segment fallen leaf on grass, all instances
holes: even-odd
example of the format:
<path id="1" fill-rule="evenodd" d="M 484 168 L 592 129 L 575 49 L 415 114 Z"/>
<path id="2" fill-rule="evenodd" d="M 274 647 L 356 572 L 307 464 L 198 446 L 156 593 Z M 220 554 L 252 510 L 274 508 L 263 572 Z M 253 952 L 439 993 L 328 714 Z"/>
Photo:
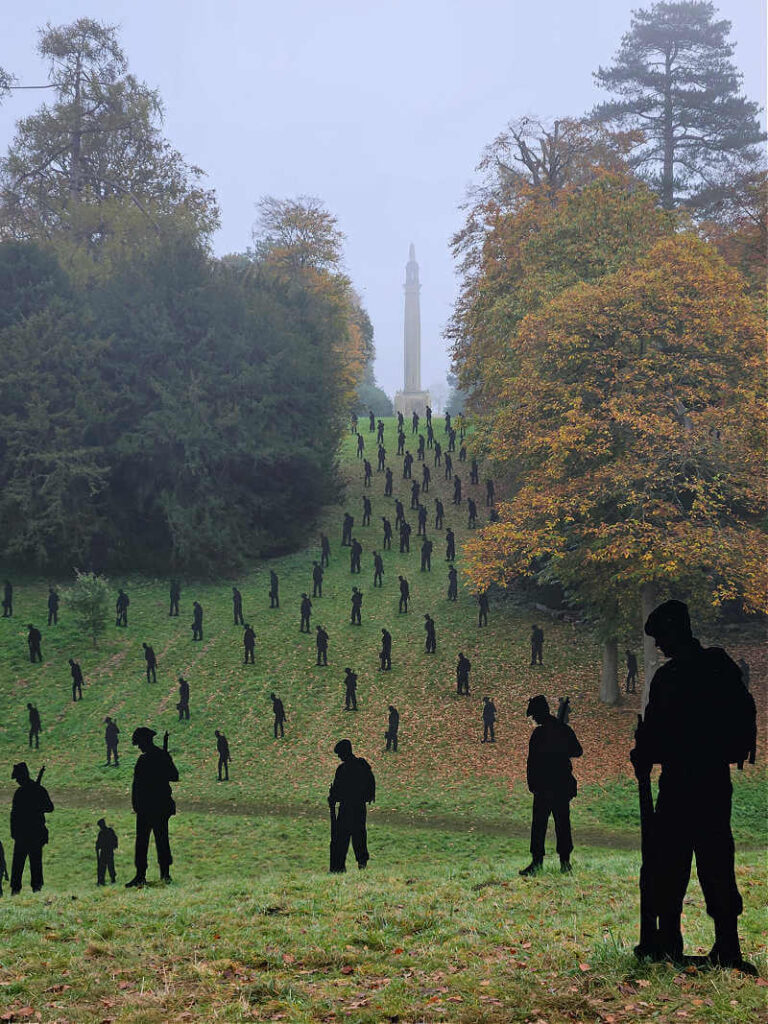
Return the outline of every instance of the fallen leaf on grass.
<path id="1" fill-rule="evenodd" d="M 354 966 L 346 965 L 341 967 L 341 973 L 345 975 L 351 975 L 354 971 Z"/>
<path id="2" fill-rule="evenodd" d="M 586 972 L 590 970 L 591 970 L 591 965 L 587 963 L 581 963 L 579 964 L 579 968 L 582 972 Z"/>

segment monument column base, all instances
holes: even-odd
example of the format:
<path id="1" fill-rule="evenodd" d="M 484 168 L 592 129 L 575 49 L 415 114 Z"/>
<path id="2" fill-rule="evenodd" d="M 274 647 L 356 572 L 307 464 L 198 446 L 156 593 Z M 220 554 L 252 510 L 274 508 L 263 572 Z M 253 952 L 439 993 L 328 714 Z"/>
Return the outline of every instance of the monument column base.
<path id="1" fill-rule="evenodd" d="M 395 414 L 401 412 L 406 420 L 411 419 L 414 410 L 422 420 L 426 417 L 426 408 L 430 403 L 430 397 L 428 392 L 424 391 L 413 392 L 401 391 L 395 392 L 394 403 Z"/>

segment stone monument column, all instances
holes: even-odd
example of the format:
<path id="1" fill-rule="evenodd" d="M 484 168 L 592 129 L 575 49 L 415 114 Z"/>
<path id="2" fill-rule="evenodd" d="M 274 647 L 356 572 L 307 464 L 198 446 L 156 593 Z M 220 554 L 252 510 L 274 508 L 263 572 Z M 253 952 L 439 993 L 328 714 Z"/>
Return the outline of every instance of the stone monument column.
<path id="1" fill-rule="evenodd" d="M 395 412 L 402 412 L 407 419 L 415 411 L 424 418 L 426 407 L 429 403 L 429 394 L 421 390 L 420 367 L 421 334 L 420 325 L 420 298 L 419 267 L 416 261 L 414 245 L 410 244 L 409 257 L 406 267 L 404 323 L 404 389 L 395 394 Z"/>

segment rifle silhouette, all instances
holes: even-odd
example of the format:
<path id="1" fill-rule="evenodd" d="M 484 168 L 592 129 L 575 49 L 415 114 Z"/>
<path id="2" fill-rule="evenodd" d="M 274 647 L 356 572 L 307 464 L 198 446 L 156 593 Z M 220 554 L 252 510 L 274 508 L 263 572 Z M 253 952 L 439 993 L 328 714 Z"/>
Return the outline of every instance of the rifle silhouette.
<path id="1" fill-rule="evenodd" d="M 570 697 L 561 697 L 560 699 L 556 717 L 558 722 L 567 726 L 569 720 L 570 712 Z"/>
<path id="2" fill-rule="evenodd" d="M 36 778 L 36 782 L 38 785 L 41 781 L 46 769 L 45 765 L 40 768 L 40 769 Z"/>
<path id="3" fill-rule="evenodd" d="M 330 872 L 335 873 L 341 872 L 343 869 L 340 865 L 338 846 L 338 819 L 336 814 L 335 803 L 332 799 L 330 789 L 329 791 L 328 804 L 329 804 L 331 832 L 330 833 L 329 858 L 330 862 L 329 867 Z"/>

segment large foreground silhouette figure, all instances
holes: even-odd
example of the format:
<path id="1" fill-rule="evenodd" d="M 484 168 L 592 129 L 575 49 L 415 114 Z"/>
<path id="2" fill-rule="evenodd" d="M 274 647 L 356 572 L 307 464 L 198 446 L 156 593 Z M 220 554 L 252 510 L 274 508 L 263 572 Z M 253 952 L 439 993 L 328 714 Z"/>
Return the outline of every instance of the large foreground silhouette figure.
<path id="1" fill-rule="evenodd" d="M 45 821 L 45 814 L 53 812 L 54 806 L 47 791 L 40 783 L 44 769 L 39 774 L 37 780 L 32 780 L 26 762 L 20 762 L 13 766 L 11 778 L 17 781 L 18 787 L 13 797 L 10 819 L 10 830 L 14 845 L 10 881 L 11 892 L 14 896 L 21 891 L 23 870 L 29 858 L 31 887 L 33 892 L 41 891 L 43 883 L 42 847 L 48 843 L 48 832 Z"/>
<path id="2" fill-rule="evenodd" d="M 140 749 L 141 753 L 135 764 L 132 791 L 132 807 L 136 815 L 135 862 L 136 875 L 127 883 L 126 887 L 141 887 L 145 884 L 148 860 L 149 835 L 154 834 L 161 879 L 167 884 L 171 883 L 170 867 L 173 862 L 170 846 L 168 829 L 169 819 L 177 812 L 170 785 L 179 778 L 175 764 L 166 749 L 157 747 L 154 743 L 155 731 L 145 727 L 139 727 L 133 732 L 132 743 Z"/>
<path id="3" fill-rule="evenodd" d="M 330 870 L 337 873 L 344 872 L 347 852 L 351 841 L 359 869 L 364 869 L 369 861 L 366 826 L 367 803 L 375 801 L 375 778 L 368 761 L 353 754 L 351 742 L 346 738 L 336 744 L 334 751 L 341 760 L 329 791 L 328 801 L 331 818 Z"/>
<path id="4" fill-rule="evenodd" d="M 658 922 L 656 931 L 644 929 L 636 955 L 683 960 L 681 914 L 694 854 L 708 915 L 714 919 L 715 943 L 708 957 L 712 964 L 756 973 L 754 967 L 742 960 L 737 923 L 743 904 L 735 879 L 734 846 L 730 823 L 732 790 L 729 765 L 753 758 L 756 737 L 754 701 L 744 685 L 740 669 L 721 647 L 704 648 L 693 635 L 687 605 L 669 600 L 654 610 L 645 624 L 645 631 L 669 660 L 656 671 L 650 685 L 648 704 L 636 734 L 636 746 L 630 754 L 639 784 L 648 783 L 653 764 L 661 765 L 657 802 L 652 817 L 650 842 L 644 842 L 644 861 L 641 882 L 646 905 L 650 902 Z"/>

